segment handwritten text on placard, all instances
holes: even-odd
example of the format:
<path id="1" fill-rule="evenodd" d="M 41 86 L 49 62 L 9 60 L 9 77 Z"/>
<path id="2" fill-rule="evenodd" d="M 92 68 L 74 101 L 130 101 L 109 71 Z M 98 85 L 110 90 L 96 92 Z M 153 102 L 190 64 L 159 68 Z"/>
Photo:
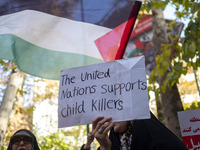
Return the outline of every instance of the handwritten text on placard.
<path id="1" fill-rule="evenodd" d="M 84 68 L 79 68 L 69 69 L 61 72 L 60 80 L 59 99 L 59 115 L 62 121 L 65 117 L 69 122 L 69 118 L 73 118 L 74 115 L 76 119 L 81 120 L 81 117 L 88 117 L 92 116 L 94 118 L 95 116 L 102 115 L 108 116 L 116 113 L 122 111 L 130 107 L 130 110 L 133 104 L 129 103 L 134 95 L 140 95 L 147 96 L 147 86 L 145 74 L 144 70 L 139 74 L 134 75 L 130 76 L 133 72 L 137 73 L 139 71 L 132 71 L 132 69 L 128 69 L 121 64 L 113 65 L 110 61 L 110 64 L 104 65 L 94 65 L 88 66 Z M 92 118 L 90 119 L 85 118 L 83 123 L 89 121 L 90 122 Z M 121 113 L 121 117 L 125 116 L 125 112 Z M 114 114 L 113 118 L 118 118 Z M 83 124 L 81 123 L 77 121 L 77 124 Z M 149 107 L 144 104 L 145 108 Z"/>

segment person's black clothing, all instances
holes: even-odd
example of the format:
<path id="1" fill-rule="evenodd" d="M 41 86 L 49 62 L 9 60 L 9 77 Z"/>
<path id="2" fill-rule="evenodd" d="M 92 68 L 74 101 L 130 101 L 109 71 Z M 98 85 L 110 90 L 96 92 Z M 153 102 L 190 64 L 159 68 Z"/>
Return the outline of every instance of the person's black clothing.
<path id="1" fill-rule="evenodd" d="M 133 123 L 132 139 L 131 150 L 188 150 L 188 149 L 179 138 L 175 135 L 166 127 L 151 113 L 151 119 L 138 120 L 134 120 Z M 120 150 L 120 146 L 119 135 L 112 129 L 110 132 L 110 133 L 109 137 L 112 143 L 112 145 L 111 150 Z"/>

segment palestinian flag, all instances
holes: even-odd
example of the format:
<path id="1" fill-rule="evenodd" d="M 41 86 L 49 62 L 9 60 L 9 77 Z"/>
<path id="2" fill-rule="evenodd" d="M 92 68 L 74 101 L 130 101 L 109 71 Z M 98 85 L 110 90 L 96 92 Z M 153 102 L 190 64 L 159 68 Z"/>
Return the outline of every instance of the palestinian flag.
<path id="1" fill-rule="evenodd" d="M 12 60 L 18 67 L 22 71 L 35 76 L 48 79 L 59 79 L 60 71 L 69 68 L 109 61 L 122 58 L 125 49 L 137 16 L 139 10 L 141 6 L 141 2 L 133 0 L 50 0 L 1 0 L 0 5 L 0 59 Z"/>

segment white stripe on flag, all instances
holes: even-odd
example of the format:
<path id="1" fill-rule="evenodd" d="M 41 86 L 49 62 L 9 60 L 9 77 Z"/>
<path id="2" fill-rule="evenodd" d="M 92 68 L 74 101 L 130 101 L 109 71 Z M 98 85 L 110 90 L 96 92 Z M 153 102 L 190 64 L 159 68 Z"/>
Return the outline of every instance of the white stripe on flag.
<path id="1" fill-rule="evenodd" d="M 42 12 L 30 10 L 27 10 L 7 15 L 0 17 L 0 34 L 13 34 L 33 44 L 41 47 L 47 49 L 54 50 L 52 51 L 68 52 L 87 55 L 95 58 L 102 59 L 98 49 L 97 48 L 94 43 L 95 40 L 110 31 L 111 29 L 96 25 L 92 24 L 75 21 L 47 14 Z"/>

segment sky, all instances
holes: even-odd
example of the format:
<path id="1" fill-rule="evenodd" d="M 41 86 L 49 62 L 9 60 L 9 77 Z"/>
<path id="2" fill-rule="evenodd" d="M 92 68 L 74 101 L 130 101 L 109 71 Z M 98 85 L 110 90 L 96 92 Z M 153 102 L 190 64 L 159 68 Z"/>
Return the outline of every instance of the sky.
<path id="1" fill-rule="evenodd" d="M 176 19 L 175 14 L 175 8 L 174 8 L 170 5 L 168 5 L 165 10 L 163 14 L 165 19 Z"/>
<path id="2" fill-rule="evenodd" d="M 175 12 L 176 12 L 175 8 L 171 5 L 167 5 L 167 6 L 163 13 L 165 19 L 173 20 L 177 19 L 176 18 Z M 189 20 L 187 19 L 182 19 L 181 22 L 184 23 L 184 27 L 183 27 L 184 29 L 189 22 Z M 180 36 L 183 37 L 184 35 L 184 30 L 183 30 Z"/>

